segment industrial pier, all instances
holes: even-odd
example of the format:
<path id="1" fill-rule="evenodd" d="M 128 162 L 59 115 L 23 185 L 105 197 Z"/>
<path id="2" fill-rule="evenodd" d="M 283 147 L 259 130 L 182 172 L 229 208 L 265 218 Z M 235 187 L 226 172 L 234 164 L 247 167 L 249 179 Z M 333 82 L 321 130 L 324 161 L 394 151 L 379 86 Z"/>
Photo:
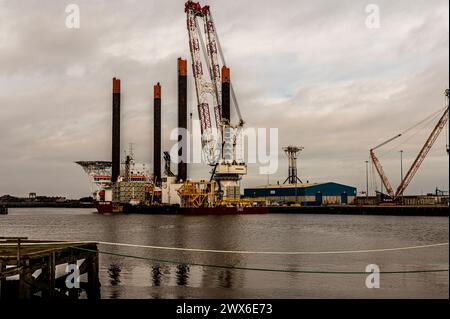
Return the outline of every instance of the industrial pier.
<path id="1" fill-rule="evenodd" d="M 269 213 L 292 214 L 312 214 L 335 215 L 377 215 L 384 216 L 382 215 L 391 216 L 418 216 L 449 217 L 449 211 L 448 206 L 443 205 L 427 206 L 417 206 L 401 205 L 391 206 L 369 205 L 365 206 L 349 205 L 331 205 L 329 206 L 309 206 L 305 207 L 281 206 L 273 206 L 269 207 Z"/>

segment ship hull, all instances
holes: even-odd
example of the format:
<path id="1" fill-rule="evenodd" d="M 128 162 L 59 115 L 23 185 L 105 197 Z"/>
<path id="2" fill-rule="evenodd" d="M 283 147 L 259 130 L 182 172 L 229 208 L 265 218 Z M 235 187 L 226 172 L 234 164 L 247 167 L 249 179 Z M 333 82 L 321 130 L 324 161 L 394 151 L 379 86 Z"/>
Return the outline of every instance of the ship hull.
<path id="1" fill-rule="evenodd" d="M 180 214 L 187 215 L 223 215 L 252 214 L 265 214 L 269 212 L 268 207 L 206 207 L 204 208 L 180 208 Z"/>
<path id="2" fill-rule="evenodd" d="M 137 205 L 125 204 L 123 207 L 123 213 L 136 214 L 178 214 L 179 212 L 179 206 L 175 205 L 160 205 L 156 206 Z"/>
<path id="3" fill-rule="evenodd" d="M 98 213 L 103 214 L 108 213 L 112 213 L 113 211 L 113 207 L 112 202 L 108 201 L 94 201 L 94 205 L 97 210 Z"/>
<path id="4" fill-rule="evenodd" d="M 112 202 L 102 201 L 95 201 L 94 203 L 97 210 L 101 214 L 117 212 L 132 214 L 170 214 L 193 215 L 227 215 L 250 214 L 265 214 L 269 212 L 269 207 L 212 207 L 192 208 L 180 207 L 176 205 L 160 205 L 156 206 L 136 205 L 127 204 L 117 205 L 121 207 L 113 207 Z"/>

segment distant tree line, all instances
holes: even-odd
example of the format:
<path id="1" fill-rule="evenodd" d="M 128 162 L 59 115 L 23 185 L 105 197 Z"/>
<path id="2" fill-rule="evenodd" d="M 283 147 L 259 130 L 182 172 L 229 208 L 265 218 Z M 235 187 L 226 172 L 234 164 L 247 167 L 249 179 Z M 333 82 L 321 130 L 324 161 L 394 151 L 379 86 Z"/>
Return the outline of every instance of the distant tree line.
<path id="1" fill-rule="evenodd" d="M 68 199 L 64 197 L 60 196 L 46 196 L 24 197 L 19 197 L 8 195 L 2 195 L 4 196 L 0 196 L 0 202 L 7 203 L 16 202 L 14 203 L 25 202 L 32 202 L 59 203 L 76 202 L 87 203 L 92 203 L 94 198 L 90 197 L 83 197 L 77 200 L 75 199 Z"/>

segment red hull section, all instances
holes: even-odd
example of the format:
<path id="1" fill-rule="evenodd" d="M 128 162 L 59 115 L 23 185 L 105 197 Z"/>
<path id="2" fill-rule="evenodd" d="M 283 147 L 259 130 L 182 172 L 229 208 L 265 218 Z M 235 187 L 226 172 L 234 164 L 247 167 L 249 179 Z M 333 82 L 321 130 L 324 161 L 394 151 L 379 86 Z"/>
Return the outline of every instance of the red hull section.
<path id="1" fill-rule="evenodd" d="M 98 213 L 102 213 L 100 214 L 107 213 L 112 213 L 113 209 L 112 208 L 112 202 L 98 201 L 94 201 L 95 208 L 97 209 Z"/>
<path id="2" fill-rule="evenodd" d="M 150 207 L 143 209 L 138 208 L 140 207 L 127 206 L 128 208 L 123 210 L 129 213 L 158 214 L 171 214 L 194 215 L 209 215 L 252 214 L 265 214 L 269 212 L 269 207 L 218 207 L 196 208 L 183 208 L 172 206 L 171 205 L 169 210 L 163 207 L 159 208 L 154 208 Z M 102 214 L 108 213 L 118 212 L 117 207 L 114 211 L 112 202 L 98 201 L 94 202 L 96 208 L 98 212 Z M 121 208 L 124 207 L 120 204 Z"/>
<path id="3" fill-rule="evenodd" d="M 180 213 L 190 215 L 216 215 L 237 214 L 265 214 L 269 212 L 268 207 L 209 207 L 207 208 L 180 208 Z"/>

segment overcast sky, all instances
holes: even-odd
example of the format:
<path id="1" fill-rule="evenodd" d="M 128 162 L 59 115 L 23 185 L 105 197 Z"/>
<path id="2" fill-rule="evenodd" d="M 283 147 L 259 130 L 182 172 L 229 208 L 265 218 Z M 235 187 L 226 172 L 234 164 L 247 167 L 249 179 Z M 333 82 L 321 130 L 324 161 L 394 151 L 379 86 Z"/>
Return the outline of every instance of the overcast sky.
<path id="1" fill-rule="evenodd" d="M 370 148 L 420 121 L 445 105 L 444 91 L 449 85 L 449 0 L 343 1 L 236 1 L 209 1 L 244 119 L 249 127 L 279 128 L 279 145 L 301 145 L 305 147 L 299 159 L 299 174 L 302 179 L 317 182 L 334 181 L 365 189 L 365 164 Z M 0 194 L 26 195 L 30 192 L 74 198 L 89 195 L 90 187 L 84 172 L 73 162 L 77 160 L 111 160 L 111 78 L 115 76 L 122 80 L 122 147 L 133 141 L 137 161 L 152 164 L 152 109 L 153 85 L 159 81 L 162 86 L 163 149 L 170 148 L 169 131 L 176 126 L 176 60 L 179 56 L 190 59 L 183 1 L 117 0 L 72 0 L 0 0 Z M 449 190 L 448 156 L 445 150 L 446 136 L 442 133 L 406 193 L 433 192 L 436 187 Z M 409 166 L 435 123 L 431 123 L 413 136 L 406 136 L 378 152 L 393 185 L 398 185 L 400 172 L 400 149 L 404 149 L 404 167 Z M 81 12 L 81 29 L 67 29 L 65 7 L 71 3 L 79 4 Z M 366 6 L 372 2 L 380 7 L 380 28 L 372 29 L 366 26 Z M 258 165 L 251 165 L 249 174 L 243 181 L 244 186 L 265 184 L 268 176 L 258 176 Z M 196 118 L 196 101 L 191 69 L 188 72 L 188 106 Z M 283 181 L 287 173 L 287 159 L 281 151 L 278 172 L 270 177 L 270 182 Z M 205 178 L 209 170 L 203 164 L 190 168 L 192 179 Z"/>

